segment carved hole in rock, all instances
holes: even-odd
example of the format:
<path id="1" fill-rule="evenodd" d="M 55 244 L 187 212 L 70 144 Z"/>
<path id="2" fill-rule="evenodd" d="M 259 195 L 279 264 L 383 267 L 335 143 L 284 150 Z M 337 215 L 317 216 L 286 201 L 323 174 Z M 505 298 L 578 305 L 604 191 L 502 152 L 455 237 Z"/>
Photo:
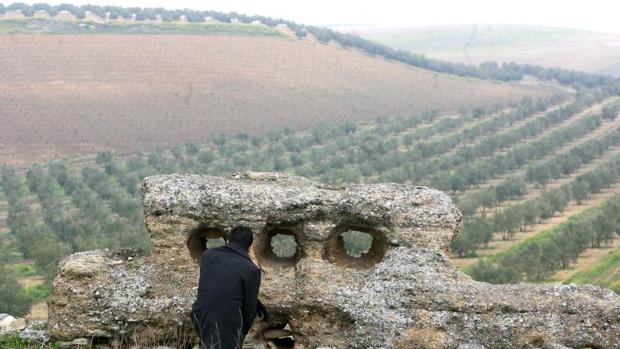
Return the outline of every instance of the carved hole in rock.
<path id="1" fill-rule="evenodd" d="M 207 239 L 207 244 L 206 242 L 207 249 L 215 248 L 220 247 L 226 244 L 226 241 L 223 236 L 218 238 L 211 238 Z"/>
<path id="2" fill-rule="evenodd" d="M 354 230 L 349 230 L 342 233 L 341 236 L 344 242 L 344 249 L 348 256 L 355 258 L 360 258 L 369 251 L 372 245 L 373 239 L 372 235 L 362 232 Z"/>
<path id="3" fill-rule="evenodd" d="M 191 257 L 197 262 L 199 261 L 201 255 L 206 249 L 220 246 L 226 243 L 226 234 L 223 232 L 218 230 L 206 228 L 197 228 L 190 233 L 186 243 Z"/>
<path id="4" fill-rule="evenodd" d="M 278 258 L 286 259 L 294 257 L 297 249 L 297 244 L 294 235 L 277 234 L 271 238 L 270 244 L 274 255 Z"/>
<path id="5" fill-rule="evenodd" d="M 372 229 L 361 226 L 340 226 L 335 232 L 326 245 L 327 249 L 327 258 L 333 263 L 353 268 L 369 268 L 383 260 L 387 247 L 385 240 L 382 234 Z"/>
<path id="6" fill-rule="evenodd" d="M 294 230 L 289 228 L 274 228 L 270 229 L 265 229 L 266 233 L 261 234 L 255 243 L 255 254 L 261 263 L 274 264 L 286 266 L 294 265 L 299 256 L 297 237 Z"/>

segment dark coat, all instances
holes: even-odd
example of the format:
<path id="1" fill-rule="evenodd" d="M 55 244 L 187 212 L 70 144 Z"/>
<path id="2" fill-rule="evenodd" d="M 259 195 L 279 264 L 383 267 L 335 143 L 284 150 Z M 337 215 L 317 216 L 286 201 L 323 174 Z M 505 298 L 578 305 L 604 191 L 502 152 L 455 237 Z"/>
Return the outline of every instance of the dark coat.
<path id="1" fill-rule="evenodd" d="M 215 349 L 236 349 L 242 347 L 243 341 L 249 330 L 256 316 L 259 289 L 261 280 L 261 271 L 253 262 L 241 246 L 232 243 L 223 246 L 205 251 L 200 258 L 200 274 L 198 287 L 197 298 L 192 307 L 191 315 L 194 326 L 201 338 L 202 348 Z"/>

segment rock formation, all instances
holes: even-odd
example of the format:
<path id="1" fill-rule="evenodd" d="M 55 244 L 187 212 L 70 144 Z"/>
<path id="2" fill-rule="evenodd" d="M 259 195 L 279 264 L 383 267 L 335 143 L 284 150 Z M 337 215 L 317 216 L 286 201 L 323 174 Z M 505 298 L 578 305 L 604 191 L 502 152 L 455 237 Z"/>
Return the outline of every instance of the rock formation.
<path id="1" fill-rule="evenodd" d="M 0 336 L 11 334 L 15 334 L 22 339 L 31 341 L 39 344 L 43 346 L 49 339 L 49 337 L 45 330 L 45 322 L 36 320 L 28 322 L 25 318 L 16 318 L 8 314 L 0 313 Z"/>
<path id="2" fill-rule="evenodd" d="M 265 347 L 266 341 L 293 334 L 278 344 L 304 348 L 328 347 L 347 348 L 562 348 L 567 347 L 620 348 L 620 297 L 608 290 L 592 286 L 556 285 L 493 285 L 477 282 L 457 270 L 449 260 L 449 245 L 460 228 L 461 215 L 446 194 L 429 188 L 394 184 L 355 185 L 335 187 L 288 175 L 267 173 L 244 173 L 225 178 L 190 175 L 155 176 L 144 179 L 143 200 L 146 224 L 155 249 L 145 257 L 128 250 L 113 253 L 107 250 L 77 253 L 60 262 L 49 305 L 49 328 L 53 337 L 63 339 L 81 337 L 110 338 L 128 343 L 155 343 L 194 340 L 188 314 L 196 293 L 198 267 L 194 259 L 204 248 L 205 239 L 223 236 L 236 224 L 249 225 L 256 233 L 254 255 L 264 270 L 260 297 L 273 315 L 269 324 L 258 322 L 248 339 L 250 346 Z M 349 229 L 370 234 L 373 239 L 370 249 L 358 258 L 349 256 L 344 249 L 341 234 Z M 292 257 L 278 257 L 272 250 L 271 239 L 276 235 L 292 235 L 296 243 L 296 251 Z"/>

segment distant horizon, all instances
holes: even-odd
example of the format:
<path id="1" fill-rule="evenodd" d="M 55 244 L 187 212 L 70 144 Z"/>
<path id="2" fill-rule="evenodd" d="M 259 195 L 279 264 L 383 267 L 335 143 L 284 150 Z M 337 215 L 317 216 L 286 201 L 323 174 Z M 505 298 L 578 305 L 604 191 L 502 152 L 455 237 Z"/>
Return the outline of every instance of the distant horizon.
<path id="1" fill-rule="evenodd" d="M 310 2 L 293 2 L 285 0 L 263 0 L 259 2 L 252 0 L 212 0 L 207 3 L 195 0 L 179 0 L 174 2 L 159 0 L 52 0 L 43 2 L 54 5 L 69 3 L 79 5 L 90 4 L 103 6 L 107 5 L 126 7 L 161 7 L 169 9 L 180 9 L 211 10 L 225 12 L 236 12 L 248 15 L 258 15 L 274 18 L 282 18 L 304 24 L 331 27 L 358 26 L 381 28 L 392 28 L 473 25 L 513 25 L 538 26 L 591 31 L 601 33 L 620 34 L 620 23 L 617 19 L 617 15 L 620 11 L 620 4 L 602 0 L 592 0 L 587 3 L 579 2 L 562 2 L 559 6 L 553 2 L 544 2 L 533 0 L 507 1 L 473 0 L 466 2 L 446 0 L 437 0 L 431 3 L 420 4 L 395 0 L 384 0 L 380 2 L 357 2 L 350 0 L 337 1 L 317 0 Z M 5 6 L 17 1 L 0 1 Z M 24 1 L 31 5 L 40 1 Z"/>
<path id="2" fill-rule="evenodd" d="M 349 29 L 358 28 L 384 30 L 414 29 L 435 28 L 453 28 L 473 26 L 507 27 L 541 28 L 570 31 L 594 33 L 612 35 L 620 35 L 620 32 L 599 31 L 592 29 L 586 29 L 569 27 L 548 25 L 530 24 L 506 23 L 461 23 L 429 25 L 383 25 L 363 24 L 327 24 L 326 27 L 333 29 L 338 29 L 345 28 Z"/>

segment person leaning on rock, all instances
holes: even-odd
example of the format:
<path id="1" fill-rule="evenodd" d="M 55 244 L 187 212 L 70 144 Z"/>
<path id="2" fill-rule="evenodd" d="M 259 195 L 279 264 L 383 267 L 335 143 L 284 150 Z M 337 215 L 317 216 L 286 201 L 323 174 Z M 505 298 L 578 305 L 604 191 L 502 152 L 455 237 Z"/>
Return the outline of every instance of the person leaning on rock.
<path id="1" fill-rule="evenodd" d="M 228 236 L 228 243 L 220 247 L 206 250 L 200 258 L 200 274 L 196 301 L 192 305 L 191 317 L 195 329 L 200 337 L 202 349 L 234 349 L 241 348 L 245 337 L 250 329 L 257 313 L 266 320 L 267 314 L 265 307 L 257 300 L 261 281 L 261 270 L 252 260 L 249 255 L 253 241 L 253 232 L 247 227 L 239 226 L 232 229 Z"/>

